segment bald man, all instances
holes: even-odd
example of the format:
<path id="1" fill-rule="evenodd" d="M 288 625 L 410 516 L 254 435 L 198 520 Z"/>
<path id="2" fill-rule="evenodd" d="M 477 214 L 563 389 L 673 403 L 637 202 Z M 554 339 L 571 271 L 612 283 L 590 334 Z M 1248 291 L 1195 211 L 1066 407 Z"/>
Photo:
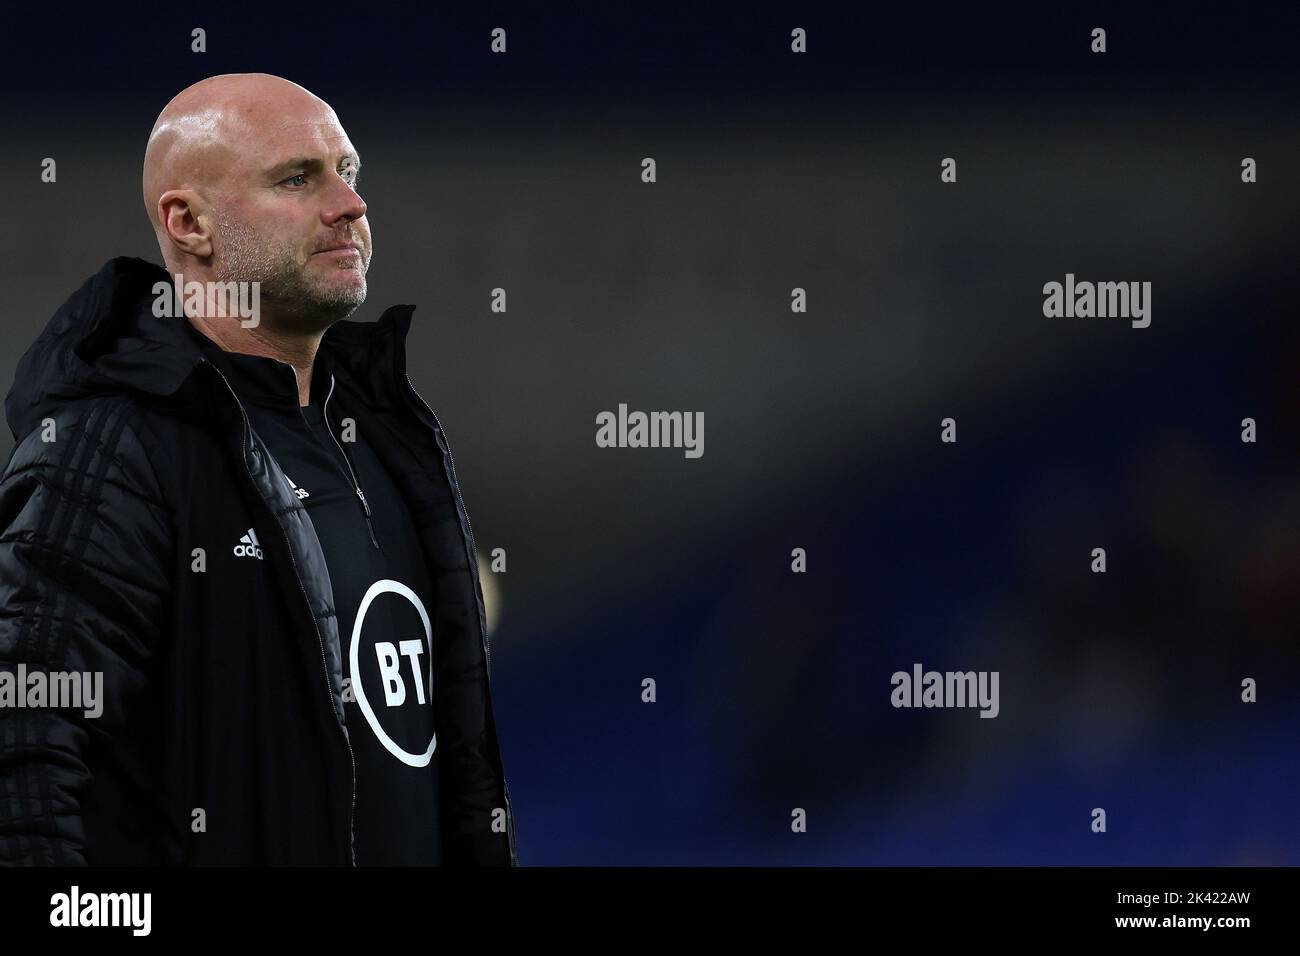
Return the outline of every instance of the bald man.
<path id="1" fill-rule="evenodd" d="M 0 864 L 105 864 L 518 865 L 514 823 L 491 704 L 489 643 L 474 542 L 443 428 L 406 377 L 405 342 L 414 307 L 392 306 L 374 323 L 347 319 L 365 300 L 373 244 L 357 182 L 362 160 L 330 106 L 293 82 L 263 74 L 213 76 L 180 92 L 159 115 L 145 149 L 142 193 L 165 266 L 134 258 L 113 258 L 62 305 L 20 362 L 4 408 L 16 444 L 0 488 Z"/>

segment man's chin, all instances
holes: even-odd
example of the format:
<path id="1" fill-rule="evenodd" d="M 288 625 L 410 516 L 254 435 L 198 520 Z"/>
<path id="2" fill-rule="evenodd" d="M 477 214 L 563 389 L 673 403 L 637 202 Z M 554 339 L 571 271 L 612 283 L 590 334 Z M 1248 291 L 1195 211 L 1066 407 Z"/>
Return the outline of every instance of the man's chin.
<path id="1" fill-rule="evenodd" d="M 347 294 L 322 297 L 322 310 L 332 315 L 336 318 L 346 318 L 358 309 L 365 301 L 367 292 L 364 281 L 359 289 L 349 290 Z"/>
<path id="2" fill-rule="evenodd" d="M 335 321 L 347 318 L 366 301 L 367 291 L 364 276 L 358 286 L 331 286 L 327 283 L 313 283 L 310 293 L 302 296 L 295 311 L 306 319 L 311 326 L 322 325 L 326 327 Z"/>
<path id="3" fill-rule="evenodd" d="M 323 300 L 355 301 L 354 307 L 364 303 L 367 292 L 367 282 L 365 273 L 357 269 L 333 269 L 318 277 L 312 284 L 318 299 Z"/>

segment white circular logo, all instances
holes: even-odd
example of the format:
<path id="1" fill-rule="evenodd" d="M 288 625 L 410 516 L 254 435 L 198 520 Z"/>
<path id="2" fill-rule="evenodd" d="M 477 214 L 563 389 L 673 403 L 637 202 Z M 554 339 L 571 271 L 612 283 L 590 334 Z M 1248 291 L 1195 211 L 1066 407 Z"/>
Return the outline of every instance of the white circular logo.
<path id="1" fill-rule="evenodd" d="M 429 662 L 429 686 L 431 686 L 433 653 L 432 648 L 432 631 L 429 617 L 418 597 L 410 588 L 400 582 L 388 579 L 380 579 L 370 586 L 359 606 L 353 628 L 349 656 L 353 687 L 357 702 L 377 737 L 390 753 L 406 764 L 413 767 L 423 767 L 428 765 L 436 747 L 436 729 L 427 748 L 422 754 L 408 753 L 391 739 L 376 716 L 366 696 L 360 675 L 359 662 L 359 642 L 366 614 L 371 603 L 379 594 L 392 593 L 400 595 L 412 603 L 419 615 L 423 624 Z"/>

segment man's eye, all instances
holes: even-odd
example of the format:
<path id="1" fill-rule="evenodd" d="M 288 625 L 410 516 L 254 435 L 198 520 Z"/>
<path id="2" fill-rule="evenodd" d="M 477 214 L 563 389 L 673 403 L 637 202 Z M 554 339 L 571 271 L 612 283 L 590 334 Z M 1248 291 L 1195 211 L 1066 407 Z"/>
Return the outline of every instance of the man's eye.
<path id="1" fill-rule="evenodd" d="M 294 180 L 302 179 L 304 181 L 303 185 L 305 185 L 305 174 L 297 174 L 285 180 L 284 183 L 293 183 Z"/>

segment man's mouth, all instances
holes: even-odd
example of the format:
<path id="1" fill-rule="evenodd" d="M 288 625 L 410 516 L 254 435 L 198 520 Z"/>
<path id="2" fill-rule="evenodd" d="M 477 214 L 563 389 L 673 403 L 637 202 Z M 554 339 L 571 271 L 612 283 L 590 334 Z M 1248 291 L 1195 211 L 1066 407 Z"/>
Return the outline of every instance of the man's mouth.
<path id="1" fill-rule="evenodd" d="M 354 242 L 349 242 L 332 245 L 316 251 L 313 255 L 326 256 L 332 258 L 344 258 L 352 256 L 360 257 L 360 247 Z"/>

